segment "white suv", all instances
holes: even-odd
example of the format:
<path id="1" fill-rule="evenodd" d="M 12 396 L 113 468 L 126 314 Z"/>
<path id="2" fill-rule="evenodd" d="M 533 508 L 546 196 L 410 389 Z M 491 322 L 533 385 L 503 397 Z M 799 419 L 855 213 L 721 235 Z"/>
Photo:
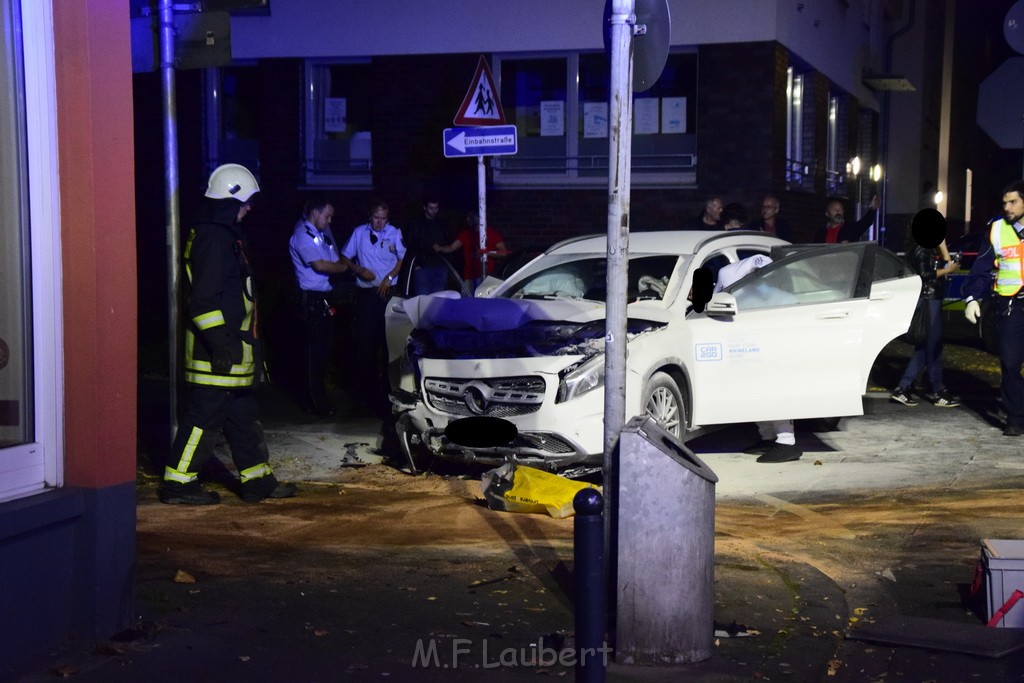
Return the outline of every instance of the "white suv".
<path id="1" fill-rule="evenodd" d="M 646 413 L 683 441 L 705 426 L 740 422 L 859 415 L 870 368 L 883 346 L 907 330 L 922 283 L 895 255 L 871 243 L 796 246 L 759 232 L 631 232 L 629 241 L 625 418 Z M 589 236 L 558 243 L 503 281 L 486 280 L 473 298 L 456 292 L 392 299 L 387 310 L 393 404 L 399 414 L 398 431 L 408 453 L 421 445 L 440 456 L 490 465 L 512 460 L 552 470 L 603 462 L 606 236 Z M 715 294 L 699 314 L 688 297 L 698 268 L 709 269 L 712 281 L 722 267 L 760 253 L 775 260 Z M 460 421 L 482 419 L 514 425 L 511 441 L 483 445 L 450 439 Z"/>

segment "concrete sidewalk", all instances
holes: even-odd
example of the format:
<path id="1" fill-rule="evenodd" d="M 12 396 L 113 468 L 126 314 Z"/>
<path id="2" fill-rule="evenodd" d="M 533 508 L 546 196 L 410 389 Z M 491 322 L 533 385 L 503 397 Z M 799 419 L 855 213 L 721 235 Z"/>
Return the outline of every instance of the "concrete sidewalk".
<path id="1" fill-rule="evenodd" d="M 140 477 L 136 628 L 102 643 L 72 641 L 19 680 L 150 681 L 516 680 L 539 674 L 573 678 L 571 660 L 537 662 L 537 653 L 566 652 L 573 634 L 572 521 L 491 511 L 481 504 L 477 473 L 443 468 L 413 478 L 395 468 L 396 449 L 380 420 L 354 417 L 331 423 L 304 417 L 279 396 L 264 396 L 264 421 L 277 474 L 300 485 L 299 498 L 246 505 L 227 492 L 222 505 L 194 510 L 157 503 L 155 478 Z M 958 635 L 983 645 L 1004 629 L 980 631 L 983 595 L 969 592 L 983 538 L 1021 538 L 1019 508 L 1024 480 L 1024 439 L 1004 438 L 997 426 L 992 359 L 967 350 L 946 382 L 966 399 L 964 408 L 940 409 L 925 403 L 911 408 L 890 403 L 882 390 L 868 392 L 864 416 L 843 419 L 835 430 L 823 421 L 797 422 L 797 437 L 806 454 L 797 462 L 765 466 L 738 452 L 756 436 L 748 424 L 704 435 L 688 444 L 716 474 L 715 618 L 724 627 L 735 623 L 736 637 L 718 636 L 710 660 L 670 667 L 637 668 L 609 662 L 609 681 L 892 680 L 919 681 L 1024 680 L 1024 653 L 987 657 L 951 651 L 941 640 Z M 857 629 L 895 624 L 910 617 L 924 648 L 860 641 Z M 879 386 L 890 386 L 907 352 L 896 344 L 875 368 Z"/>

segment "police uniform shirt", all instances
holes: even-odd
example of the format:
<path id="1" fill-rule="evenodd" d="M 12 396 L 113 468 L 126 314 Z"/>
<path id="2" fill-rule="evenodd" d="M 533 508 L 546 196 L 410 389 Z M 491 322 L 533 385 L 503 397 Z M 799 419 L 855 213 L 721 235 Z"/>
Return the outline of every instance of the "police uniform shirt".
<path id="1" fill-rule="evenodd" d="M 372 281 L 357 279 L 357 285 L 361 288 L 376 288 L 382 283 L 383 279 L 405 255 L 406 249 L 403 243 L 401 231 L 389 223 L 379 232 L 374 232 L 368 223 L 356 227 L 342 250 L 342 254 L 348 258 L 357 260 L 360 265 L 372 271 L 375 277 Z"/>
<path id="2" fill-rule="evenodd" d="M 290 253 L 299 287 L 304 291 L 329 292 L 332 288 L 328 274 L 320 273 L 312 268 L 311 263 L 318 260 L 337 262 L 339 258 L 334 241 L 329 230 L 324 233 L 307 221 L 301 220 L 297 223 L 290 240 Z"/>

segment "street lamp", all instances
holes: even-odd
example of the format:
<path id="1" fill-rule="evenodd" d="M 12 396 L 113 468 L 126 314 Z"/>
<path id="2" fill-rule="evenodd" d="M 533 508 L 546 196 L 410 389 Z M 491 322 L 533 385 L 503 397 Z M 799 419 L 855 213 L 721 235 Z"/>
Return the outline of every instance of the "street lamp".
<path id="1" fill-rule="evenodd" d="M 871 231 L 870 239 L 877 240 L 880 244 L 884 244 L 884 227 L 880 227 L 881 207 L 876 211 Z M 876 185 L 875 194 L 877 194 L 877 184 L 882 180 L 882 165 L 877 163 L 871 167 L 869 175 L 871 179 Z"/>
<path id="2" fill-rule="evenodd" d="M 859 156 L 856 156 L 847 163 L 847 172 L 858 180 L 856 203 L 855 201 L 856 213 L 856 217 L 859 221 L 861 217 L 861 207 L 862 185 L 863 179 L 860 175 L 861 163 Z"/>

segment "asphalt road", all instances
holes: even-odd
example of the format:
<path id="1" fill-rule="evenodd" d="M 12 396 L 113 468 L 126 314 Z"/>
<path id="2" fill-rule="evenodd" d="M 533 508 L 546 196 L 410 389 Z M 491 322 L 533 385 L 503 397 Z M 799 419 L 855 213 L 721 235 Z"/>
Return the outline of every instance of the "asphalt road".
<path id="1" fill-rule="evenodd" d="M 538 674 L 572 678 L 571 661 L 539 662 L 544 647 L 565 653 L 573 635 L 573 520 L 491 511 L 482 500 L 477 471 L 437 463 L 424 475 L 402 473 L 380 421 L 349 416 L 335 423 L 304 418 L 280 396 L 263 396 L 265 421 L 277 472 L 300 485 L 299 498 L 246 505 L 224 488 L 225 503 L 196 510 L 157 503 L 155 478 L 140 472 L 138 515 L 137 624 L 132 630 L 104 642 L 73 642 L 53 653 L 22 681 L 51 680 L 56 675 L 83 681 L 152 681 L 515 680 Z M 907 346 L 895 342 L 875 366 L 863 416 L 797 424 L 797 439 L 807 453 L 797 462 L 765 466 L 736 451 L 756 436 L 751 425 L 713 432 L 688 444 L 716 474 L 714 599 L 716 621 L 738 628 L 737 637 L 717 636 L 709 660 L 670 667 L 632 667 L 610 661 L 608 681 L 885 680 L 929 681 L 1024 680 L 1022 654 L 988 657 L 949 651 L 949 634 L 985 646 L 1000 629 L 983 629 L 984 592 L 969 592 L 983 538 L 1020 538 L 1019 510 L 1024 479 L 1023 440 L 1003 437 L 998 427 L 995 359 L 969 344 L 949 346 L 947 384 L 966 400 L 962 408 L 940 409 L 924 403 L 912 408 L 889 403 L 886 396 L 906 361 Z M 862 641 L 858 630 L 909 617 L 929 627 L 913 634 L 925 648 Z M 618 552 L 632 552 L 627 539 Z M 227 466 L 212 479 L 231 474 Z"/>

